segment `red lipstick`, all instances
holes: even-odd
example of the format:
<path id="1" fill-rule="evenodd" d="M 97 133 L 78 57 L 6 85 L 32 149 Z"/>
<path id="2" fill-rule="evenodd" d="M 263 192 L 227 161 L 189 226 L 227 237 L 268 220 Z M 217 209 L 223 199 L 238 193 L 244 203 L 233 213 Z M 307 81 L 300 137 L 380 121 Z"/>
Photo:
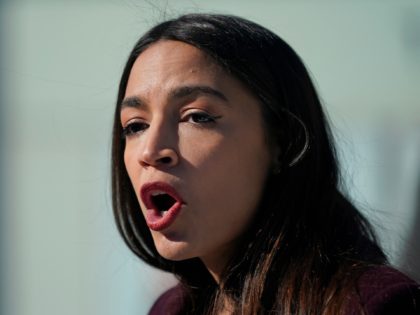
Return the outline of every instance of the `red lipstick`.
<path id="1" fill-rule="evenodd" d="M 155 231 L 160 231 L 169 227 L 176 219 L 181 210 L 182 206 L 184 203 L 182 199 L 172 186 L 163 182 L 150 182 L 152 183 L 147 183 L 142 186 L 140 192 L 140 196 L 146 208 L 146 212 L 145 216 L 146 222 L 149 228 Z"/>

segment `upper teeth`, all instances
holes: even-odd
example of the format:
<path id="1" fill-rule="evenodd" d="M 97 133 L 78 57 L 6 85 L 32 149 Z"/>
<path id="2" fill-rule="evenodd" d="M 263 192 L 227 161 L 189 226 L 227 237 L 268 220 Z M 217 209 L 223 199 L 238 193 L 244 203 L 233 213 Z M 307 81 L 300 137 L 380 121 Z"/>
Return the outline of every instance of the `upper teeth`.
<path id="1" fill-rule="evenodd" d="M 151 193 L 152 196 L 156 196 L 166 194 L 165 192 L 161 191 L 155 191 Z"/>

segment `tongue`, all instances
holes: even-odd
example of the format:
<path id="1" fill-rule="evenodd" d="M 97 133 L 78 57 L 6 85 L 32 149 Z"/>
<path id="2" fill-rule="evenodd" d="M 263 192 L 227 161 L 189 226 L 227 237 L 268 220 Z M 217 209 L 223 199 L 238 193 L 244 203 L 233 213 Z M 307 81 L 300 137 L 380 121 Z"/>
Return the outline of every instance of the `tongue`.
<path id="1" fill-rule="evenodd" d="M 164 212 L 170 209 L 172 206 L 176 201 L 176 200 L 169 195 L 167 194 L 162 194 L 160 195 L 154 196 L 153 195 L 152 200 L 156 207 L 160 212 Z"/>

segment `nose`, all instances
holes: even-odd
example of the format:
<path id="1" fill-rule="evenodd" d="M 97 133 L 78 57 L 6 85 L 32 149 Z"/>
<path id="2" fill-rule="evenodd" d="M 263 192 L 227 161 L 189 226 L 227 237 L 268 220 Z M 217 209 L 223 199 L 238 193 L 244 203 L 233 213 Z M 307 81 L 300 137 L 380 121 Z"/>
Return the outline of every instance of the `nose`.
<path id="1" fill-rule="evenodd" d="M 140 165 L 144 167 L 152 166 L 153 167 L 172 167 L 178 164 L 179 160 L 178 154 L 176 150 L 177 137 L 177 133 L 169 128 L 170 127 L 162 123 L 161 124 L 151 125 L 147 130 L 143 136 L 144 138 L 144 145 L 140 148 L 139 161 Z"/>

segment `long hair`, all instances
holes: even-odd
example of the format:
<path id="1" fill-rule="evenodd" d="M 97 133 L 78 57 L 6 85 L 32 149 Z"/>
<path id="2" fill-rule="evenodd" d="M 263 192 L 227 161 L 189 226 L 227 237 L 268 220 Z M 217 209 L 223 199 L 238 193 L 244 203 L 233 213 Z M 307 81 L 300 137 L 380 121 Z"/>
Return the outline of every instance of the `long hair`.
<path id="1" fill-rule="evenodd" d="M 184 314 L 215 314 L 223 308 L 224 301 L 229 300 L 235 314 L 338 314 L 343 311 L 349 295 L 354 293 L 354 282 L 364 269 L 371 265 L 387 263 L 368 222 L 339 190 L 339 174 L 332 136 L 315 89 L 305 66 L 291 47 L 275 34 L 259 25 L 235 16 L 204 14 L 190 14 L 158 24 L 140 38 L 130 54 L 121 78 L 114 121 L 112 154 L 112 185 L 114 214 L 118 228 L 127 245 L 137 256 L 150 265 L 176 275 L 185 289 Z M 123 155 L 125 143 L 119 121 L 120 109 L 131 68 L 139 55 L 152 44 L 161 40 L 176 40 L 195 46 L 211 57 L 229 74 L 237 78 L 260 100 L 266 133 L 270 146 L 279 148 L 276 171 L 269 175 L 258 209 L 258 214 L 242 239 L 242 243 L 226 267 L 217 285 L 201 261 L 197 258 L 180 261 L 168 261 L 158 254 L 142 214 L 124 165 Z"/>

